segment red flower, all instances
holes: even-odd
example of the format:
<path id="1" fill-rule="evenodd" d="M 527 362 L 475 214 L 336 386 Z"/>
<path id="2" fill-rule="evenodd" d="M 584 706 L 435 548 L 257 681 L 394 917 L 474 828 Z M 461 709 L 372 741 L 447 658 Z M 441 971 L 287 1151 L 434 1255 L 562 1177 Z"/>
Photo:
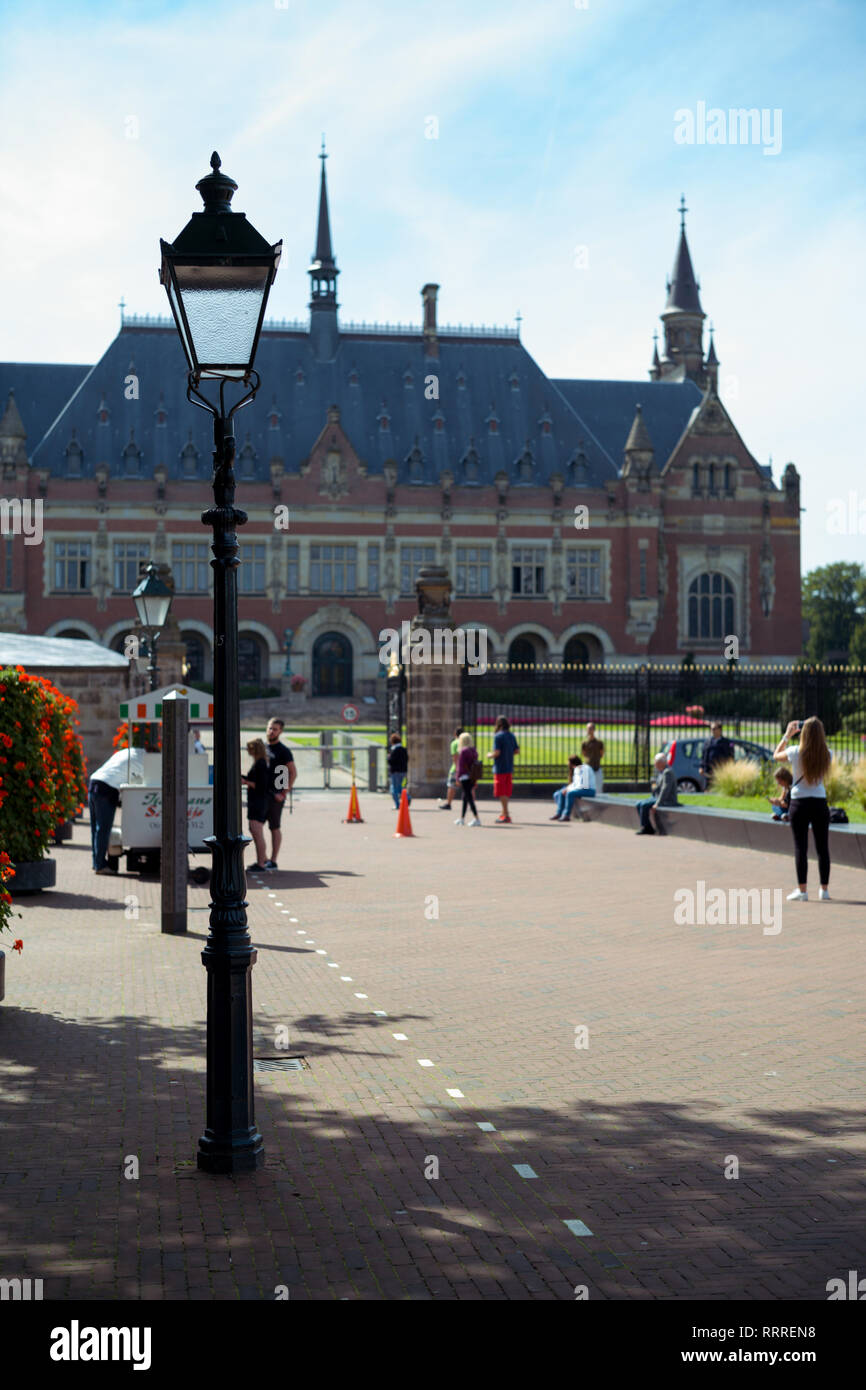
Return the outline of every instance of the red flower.
<path id="1" fill-rule="evenodd" d="M 17 939 L 13 944 L 12 949 L 20 954 L 23 950 L 23 940 Z"/>

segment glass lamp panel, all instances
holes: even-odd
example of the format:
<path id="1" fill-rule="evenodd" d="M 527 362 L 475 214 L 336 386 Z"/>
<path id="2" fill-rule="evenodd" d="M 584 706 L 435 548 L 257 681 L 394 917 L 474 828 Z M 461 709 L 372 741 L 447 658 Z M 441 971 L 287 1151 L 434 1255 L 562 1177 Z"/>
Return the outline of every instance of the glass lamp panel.
<path id="1" fill-rule="evenodd" d="M 177 281 L 198 363 L 245 370 L 251 360 L 262 304 L 268 288 L 269 270 L 268 266 L 177 266 L 176 271 Z"/>
<path id="2" fill-rule="evenodd" d="M 170 303 L 185 354 L 191 369 L 195 370 L 195 362 L 190 344 L 187 335 L 177 296 L 173 278 L 169 277 L 168 284 L 168 292 Z"/>
<path id="3" fill-rule="evenodd" d="M 171 594 L 151 593 L 144 593 L 135 596 L 135 604 L 142 626 L 148 629 L 161 629 L 165 623 L 171 602 Z"/>

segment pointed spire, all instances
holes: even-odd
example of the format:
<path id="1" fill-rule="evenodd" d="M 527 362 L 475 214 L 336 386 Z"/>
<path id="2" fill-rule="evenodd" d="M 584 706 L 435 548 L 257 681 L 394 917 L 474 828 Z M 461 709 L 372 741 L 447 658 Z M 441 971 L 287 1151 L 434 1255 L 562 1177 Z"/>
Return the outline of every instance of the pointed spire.
<path id="1" fill-rule="evenodd" d="M 7 439 L 26 440 L 26 431 L 14 395 L 14 390 L 10 388 L 4 413 L 0 422 L 0 437 Z"/>
<path id="2" fill-rule="evenodd" d="M 665 307 L 666 311 L 673 309 L 692 313 L 703 314 L 699 297 L 699 288 L 694 272 L 685 231 L 685 215 L 688 210 L 682 195 L 679 209 L 681 220 L 680 235 L 671 278 L 667 283 L 668 287 L 667 301 Z"/>
<path id="3" fill-rule="evenodd" d="M 314 266 L 335 274 L 336 268 L 332 249 L 326 179 L 325 164 L 327 156 L 323 134 L 322 147 L 319 157 L 321 161 L 321 177 L 316 246 L 314 256 Z"/>
<path id="4" fill-rule="evenodd" d="M 716 354 L 714 342 L 714 331 L 712 323 L 710 329 L 709 346 L 706 361 L 707 367 L 718 367 L 719 361 Z"/>
<path id="5" fill-rule="evenodd" d="M 625 453 L 640 451 L 654 452 L 651 439 L 642 415 L 642 405 L 636 404 L 636 413 L 625 446 Z"/>

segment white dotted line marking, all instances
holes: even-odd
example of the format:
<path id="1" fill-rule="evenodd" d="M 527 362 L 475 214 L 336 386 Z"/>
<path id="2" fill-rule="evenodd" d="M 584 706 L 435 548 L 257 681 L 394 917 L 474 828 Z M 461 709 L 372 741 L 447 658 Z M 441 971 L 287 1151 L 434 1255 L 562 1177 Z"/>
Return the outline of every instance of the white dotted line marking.
<path id="1" fill-rule="evenodd" d="M 489 1122 L 476 1122 L 479 1129 L 485 1132 L 497 1132 L 495 1126 Z"/>
<path id="2" fill-rule="evenodd" d="M 395 1040 L 404 1041 L 408 1040 L 408 1036 L 403 1033 L 394 1033 L 392 1035 Z"/>
<path id="3" fill-rule="evenodd" d="M 450 1096 L 454 1098 L 465 1098 L 462 1090 L 455 1088 L 447 1089 L 446 1093 Z"/>
<path id="4" fill-rule="evenodd" d="M 525 1179 L 537 1179 L 538 1175 L 529 1164 L 521 1163 L 512 1165 L 519 1176 Z"/>
<path id="5" fill-rule="evenodd" d="M 567 1219 L 563 1222 L 572 1234 L 579 1237 L 592 1236 L 592 1232 L 581 1219 Z"/>
<path id="6" fill-rule="evenodd" d="M 367 999 L 368 995 L 364 993 L 355 992 L 355 997 L 362 999 Z"/>
<path id="7" fill-rule="evenodd" d="M 418 1064 L 422 1067 L 432 1067 L 435 1065 L 433 1061 L 425 1058 L 426 1059 L 418 1059 Z"/>

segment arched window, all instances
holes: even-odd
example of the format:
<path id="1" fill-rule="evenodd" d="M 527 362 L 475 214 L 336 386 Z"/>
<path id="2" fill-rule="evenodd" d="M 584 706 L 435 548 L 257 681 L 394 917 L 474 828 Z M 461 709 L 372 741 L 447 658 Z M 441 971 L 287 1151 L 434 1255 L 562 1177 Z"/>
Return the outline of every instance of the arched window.
<path id="1" fill-rule="evenodd" d="M 692 495 L 699 496 L 701 492 L 700 464 L 696 462 L 692 464 Z"/>
<path id="2" fill-rule="evenodd" d="M 735 631 L 735 598 L 733 585 L 726 577 L 718 573 L 703 573 L 691 581 L 688 593 L 688 637 L 698 639 L 721 639 Z"/>
<path id="3" fill-rule="evenodd" d="M 239 635 L 238 642 L 238 675 L 240 684 L 258 686 L 262 685 L 263 653 L 262 645 L 258 637 L 247 633 Z"/>
<path id="4" fill-rule="evenodd" d="M 508 656 L 509 665 L 536 665 L 536 651 L 533 642 L 527 637 L 520 636 L 513 639 L 509 647 Z"/>
<path id="5" fill-rule="evenodd" d="M 716 487 L 716 465 L 711 461 L 708 466 L 708 496 L 713 497 L 717 496 Z"/>
<path id="6" fill-rule="evenodd" d="M 590 660 L 589 650 L 586 643 L 580 637 L 572 636 L 567 643 L 563 652 L 563 664 L 568 666 L 589 664 Z"/>
<path id="7" fill-rule="evenodd" d="M 351 696 L 353 692 L 353 656 L 351 644 L 347 637 L 337 632 L 328 632 L 318 637 L 314 643 L 312 660 L 313 678 L 313 696 Z"/>
<path id="8" fill-rule="evenodd" d="M 195 633 L 184 633 L 183 638 L 185 646 L 185 659 L 184 678 L 194 687 L 205 679 L 205 645 L 201 636 Z"/>

